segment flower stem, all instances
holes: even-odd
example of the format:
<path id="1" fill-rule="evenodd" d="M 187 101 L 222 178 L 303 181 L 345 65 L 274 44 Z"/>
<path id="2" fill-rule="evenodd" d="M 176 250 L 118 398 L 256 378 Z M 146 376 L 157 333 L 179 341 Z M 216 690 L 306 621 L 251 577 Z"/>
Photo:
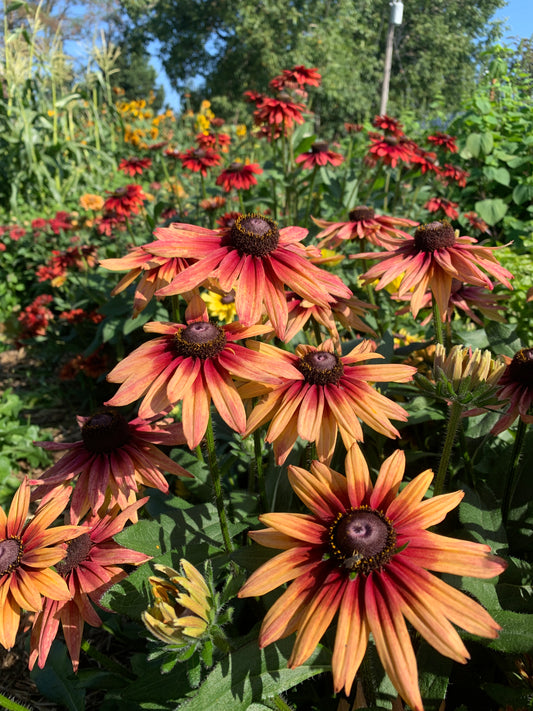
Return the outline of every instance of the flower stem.
<path id="1" fill-rule="evenodd" d="M 507 521 L 512 499 L 515 489 L 517 481 L 518 466 L 524 442 L 527 425 L 520 417 L 518 421 L 518 426 L 512 452 L 510 465 L 507 476 L 502 503 L 502 519 L 505 524 Z"/>
<path id="2" fill-rule="evenodd" d="M 317 167 L 315 164 L 311 177 L 310 184 L 308 190 L 309 190 L 307 203 L 305 215 L 304 220 L 304 225 L 307 225 L 310 213 L 313 196 L 313 192 L 316 176 L 317 171 Z"/>
<path id="3" fill-rule="evenodd" d="M 453 402 L 451 406 L 444 445 L 434 486 L 433 496 L 440 495 L 444 490 L 444 486 L 450 458 L 456 434 L 463 408 L 461 404 L 457 402 Z"/>
<path id="4" fill-rule="evenodd" d="M 29 706 L 23 706 L 19 704 L 15 701 L 4 696 L 4 695 L 0 694 L 0 707 L 9 711 L 28 711 Z"/>
<path id="5" fill-rule="evenodd" d="M 444 340 L 442 324 L 440 310 L 437 303 L 435 296 L 433 295 L 432 301 L 433 317 L 433 321 L 435 334 L 435 338 L 436 342 L 444 346 L 445 345 Z"/>
<path id="6" fill-rule="evenodd" d="M 216 454 L 212 420 L 210 416 L 205 435 L 206 440 L 208 464 L 214 491 L 216 504 L 219 520 L 221 530 L 225 548 L 228 554 L 232 552 L 233 546 L 229 532 L 227 518 L 222 491 L 220 473 Z"/>
<path id="7" fill-rule="evenodd" d="M 261 436 L 259 428 L 253 433 L 254 445 L 255 469 L 259 490 L 261 511 L 265 513 L 268 512 L 268 501 L 266 491 L 262 455 Z"/>

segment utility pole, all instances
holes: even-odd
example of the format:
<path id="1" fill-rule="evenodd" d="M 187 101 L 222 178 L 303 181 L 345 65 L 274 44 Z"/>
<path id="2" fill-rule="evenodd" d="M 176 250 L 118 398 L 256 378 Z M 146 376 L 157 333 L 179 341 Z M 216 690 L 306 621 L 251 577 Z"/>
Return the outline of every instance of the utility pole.
<path id="1" fill-rule="evenodd" d="M 380 111 L 380 115 L 385 115 L 388 99 L 392 59 L 394 31 L 395 26 L 402 24 L 403 10 L 403 4 L 401 0 L 393 0 L 389 4 L 391 9 L 390 14 L 389 25 L 386 44 L 385 61 L 384 73 L 381 97 Z"/>

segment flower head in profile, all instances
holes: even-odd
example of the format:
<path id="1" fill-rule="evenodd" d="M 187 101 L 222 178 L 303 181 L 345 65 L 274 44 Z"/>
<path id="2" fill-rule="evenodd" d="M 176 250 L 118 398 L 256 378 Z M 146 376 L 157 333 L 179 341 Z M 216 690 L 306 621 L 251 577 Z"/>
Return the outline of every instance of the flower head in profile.
<path id="1" fill-rule="evenodd" d="M 14 645 L 20 621 L 21 609 L 37 613 L 42 609 L 43 596 L 59 602 L 70 600 L 71 594 L 64 580 L 50 567 L 58 564 L 65 557 L 64 542 L 83 533 L 78 527 L 73 525 L 50 527 L 66 506 L 70 493 L 66 488 L 62 489 L 53 500 L 40 505 L 31 520 L 27 522 L 30 500 L 30 486 L 25 478 L 13 498 L 8 515 L 0 506 L 0 645 L 9 650 Z"/>
<path id="2" fill-rule="evenodd" d="M 372 121 L 372 125 L 379 130 L 384 131 L 395 136 L 403 136 L 403 124 L 399 122 L 399 120 L 389 116 L 385 114 L 381 115 L 376 115 Z"/>
<path id="3" fill-rule="evenodd" d="M 375 159 L 381 160 L 384 164 L 395 168 L 399 162 L 408 164 L 412 162 L 414 149 L 416 145 L 413 141 L 402 135 L 388 134 L 383 135 L 369 135 L 372 144 L 369 150 L 369 156 Z"/>
<path id="4" fill-rule="evenodd" d="M 315 141 L 308 151 L 297 156 L 295 160 L 296 164 L 301 164 L 303 169 L 312 169 L 325 166 L 329 164 L 333 166 L 338 166 L 344 161 L 344 157 L 340 154 L 330 150 L 328 142 L 322 141 Z"/>
<path id="5" fill-rule="evenodd" d="M 120 532 L 129 519 L 136 518 L 136 510 L 149 501 L 147 497 L 132 504 L 120 513 L 117 508 L 103 516 L 92 513 L 79 525 L 80 535 L 64 545 L 64 558 L 55 567 L 68 588 L 72 599 L 59 601 L 47 598 L 40 613 L 35 616 L 31 635 L 29 669 L 33 668 L 37 659 L 39 668 L 44 667 L 52 643 L 61 624 L 74 671 L 78 669 L 84 623 L 98 628 L 103 622 L 90 602 L 100 605 L 100 599 L 106 590 L 127 576 L 122 565 L 138 565 L 147 561 L 150 557 L 122 546 L 114 541 L 114 536 Z"/>
<path id="6" fill-rule="evenodd" d="M 207 174 L 207 170 L 220 164 L 221 160 L 221 156 L 212 148 L 199 148 L 192 148 L 184 152 L 180 153 L 178 157 L 181 162 L 183 167 L 193 172 L 200 172 L 204 178 Z"/>
<path id="7" fill-rule="evenodd" d="M 116 505 L 122 510 L 135 501 L 140 486 L 149 486 L 167 493 L 169 485 L 161 472 L 165 471 L 173 474 L 189 477 L 193 476 L 162 452 L 157 445 L 175 446 L 185 442 L 181 424 L 164 421 L 151 423 L 140 418 L 129 421 L 117 411 L 108 409 L 91 416 L 77 418 L 82 440 L 64 443 L 43 441 L 35 443 L 48 451 L 65 452 L 57 462 L 32 483 L 38 485 L 33 497 L 51 501 L 65 482 L 76 480 L 71 506 L 71 515 L 78 519 L 90 509 L 94 512 L 99 511 L 105 503 L 108 509 Z"/>
<path id="8" fill-rule="evenodd" d="M 142 175 L 145 170 L 151 167 L 153 161 L 149 158 L 141 158 L 134 157 L 127 159 L 121 159 L 118 169 L 127 175 L 133 177 L 137 174 Z"/>
<path id="9" fill-rule="evenodd" d="M 364 206 L 356 206 L 350 210 L 347 221 L 331 222 L 321 219 L 312 217 L 313 221 L 321 230 L 316 237 L 319 241 L 319 246 L 335 247 L 345 241 L 365 239 L 372 244 L 391 250 L 399 238 L 409 237 L 409 233 L 400 228 L 417 226 L 418 223 L 410 219 L 377 214 L 372 207 Z"/>
<path id="10" fill-rule="evenodd" d="M 135 290 L 133 306 L 133 318 L 137 317 L 148 305 L 158 290 L 168 285 L 179 274 L 190 266 L 193 261 L 178 257 L 162 257 L 154 255 L 145 247 L 134 247 L 129 253 L 122 257 L 104 259 L 99 262 L 100 266 L 111 271 L 129 271 L 110 292 L 113 296 L 123 291 L 140 276 L 139 282 Z M 194 292 L 193 291 L 182 294 L 187 302 L 191 299 Z"/>
<path id="11" fill-rule="evenodd" d="M 189 644 L 205 635 L 213 615 L 212 596 L 206 581 L 197 569 L 184 558 L 180 562 L 183 574 L 167 566 L 155 565 L 156 570 L 163 573 L 165 577 L 152 576 L 149 579 L 155 604 L 142 613 L 143 622 L 151 633 L 158 639 L 168 644 L 181 646 Z"/>
<path id="12" fill-rule="evenodd" d="M 290 86 L 296 85 L 303 86 L 307 85 L 312 86 L 319 86 L 321 82 L 321 76 L 317 69 L 318 68 L 308 68 L 303 65 L 298 65 L 290 69 L 284 69 L 281 75 L 270 81 L 270 86 L 278 91 L 284 89 L 287 85 Z"/>
<path id="13" fill-rule="evenodd" d="M 439 197 L 433 197 L 424 204 L 424 209 L 428 210 L 431 213 L 435 213 L 441 211 L 445 215 L 451 219 L 457 219 L 459 214 L 457 209 L 458 203 Z"/>
<path id="14" fill-rule="evenodd" d="M 522 348 L 511 358 L 504 356 L 507 366 L 498 383 L 498 397 L 500 401 L 508 401 L 506 412 L 491 430 L 492 434 L 498 434 L 509 428 L 518 416 L 524 423 L 529 424 L 533 422 L 533 348 Z"/>
<path id="15" fill-rule="evenodd" d="M 376 483 L 372 485 L 367 465 L 358 447 L 353 446 L 346 457 L 346 477 L 319 462 L 312 463 L 310 472 L 298 467 L 289 466 L 289 480 L 296 494 L 310 510 L 310 514 L 270 513 L 258 517 L 268 528 L 248 534 L 259 544 L 284 550 L 254 572 L 239 593 L 239 597 L 263 595 L 285 583 L 291 583 L 266 614 L 259 635 L 259 643 L 262 648 L 296 631 L 296 637 L 288 665 L 291 669 L 302 664 L 312 653 L 338 612 L 338 617 L 332 664 L 334 690 L 349 693 L 372 634 L 383 667 L 398 692 L 414 711 L 422 711 L 423 707 L 419 689 L 417 664 L 406 621 L 440 653 L 460 663 L 468 661 L 469 653 L 454 627 L 458 626 L 473 634 L 495 639 L 500 627 L 477 602 L 435 576 L 429 571 L 487 579 L 500 574 L 506 566 L 503 560 L 491 554 L 488 545 L 453 539 L 428 530 L 443 519 L 463 498 L 461 491 L 422 500 L 434 476 L 430 469 L 419 474 L 398 493 L 405 466 L 405 456 L 399 449 L 383 462 Z"/>
<path id="16" fill-rule="evenodd" d="M 455 154 L 458 150 L 456 143 L 456 137 L 445 133 L 440 132 L 436 132 L 432 135 L 428 136 L 427 140 L 434 145 L 442 148 L 446 151 L 448 151 Z"/>
<path id="17" fill-rule="evenodd" d="M 436 301 L 442 319 L 445 319 L 451 293 L 453 279 L 477 286 L 483 286 L 492 291 L 493 284 L 485 272 L 504 284 L 507 288 L 512 289 L 509 279 L 513 278 L 512 274 L 497 262 L 494 252 L 499 247 L 488 247 L 478 244 L 477 240 L 471 237 L 459 235 L 446 220 L 422 225 L 415 230 L 414 236 L 410 236 L 398 242 L 396 249 L 381 253 L 366 253 L 350 255 L 354 258 L 380 259 L 380 263 L 370 268 L 362 277 L 367 284 L 379 278 L 376 289 L 382 289 L 403 274 L 398 292 L 399 299 L 410 298 L 411 313 L 416 317 L 421 307 L 427 290 L 430 289 Z"/>
<path id="18" fill-rule="evenodd" d="M 259 175 L 263 172 L 262 168 L 256 163 L 249 163 L 233 162 L 216 178 L 216 184 L 222 186 L 227 193 L 233 188 L 237 190 L 247 190 L 258 183 L 255 175 Z"/>
<path id="19" fill-rule="evenodd" d="M 283 378 L 272 387 L 254 383 L 243 387 L 242 395 L 251 397 L 267 393 L 255 407 L 248 418 L 246 433 L 250 433 L 267 422 L 271 422 L 265 439 L 273 445 L 278 464 L 283 464 L 298 437 L 316 444 L 318 458 L 323 461 L 331 461 L 339 431 L 347 449 L 364 438 L 360 419 L 374 430 L 388 437 L 398 437 L 400 432 L 390 423 L 390 418 L 406 422 L 408 414 L 402 407 L 374 389 L 371 384 L 377 382 L 409 382 L 417 369 L 405 365 L 383 364 L 362 364 L 362 362 L 383 357 L 375 352 L 376 344 L 371 341 L 363 341 L 344 356 L 336 355 L 332 340 L 328 339 L 318 347 L 299 345 L 294 355 L 270 345 L 252 341 L 249 345 L 269 357 L 271 363 L 282 367 Z"/>
<path id="20" fill-rule="evenodd" d="M 303 113 L 306 107 L 302 104 L 293 102 L 286 98 L 272 98 L 267 96 L 263 96 L 256 104 L 256 108 L 254 112 L 254 121 L 256 125 L 260 125 L 265 124 L 269 127 L 285 130 L 292 128 L 294 123 L 302 124 L 304 121 Z"/>
<path id="21" fill-rule="evenodd" d="M 104 208 L 107 212 L 114 213 L 120 217 L 128 217 L 132 214 L 138 214 L 146 197 L 140 185 L 134 184 L 130 184 L 116 189 L 104 202 Z"/>
<path id="22" fill-rule="evenodd" d="M 295 226 L 278 229 L 277 223 L 262 214 L 237 214 L 231 227 L 214 230 L 176 223 L 166 228 L 159 228 L 154 232 L 158 239 L 147 246 L 148 250 L 161 257 L 180 257 L 199 260 L 175 278 L 170 285 L 156 292 L 163 296 L 182 293 L 205 283 L 207 279 L 217 279 L 223 292 L 235 291 L 235 307 L 242 325 L 250 326 L 259 322 L 265 309 L 279 337 L 283 338 L 287 323 L 288 311 L 285 295 L 285 285 L 292 291 L 314 303 L 325 306 L 337 297 L 350 298 L 351 292 L 338 277 L 312 264 L 305 247 L 300 243 L 307 234 L 306 228 Z"/>
<path id="23" fill-rule="evenodd" d="M 113 406 L 129 404 L 143 397 L 138 413 L 142 417 L 151 418 L 170 409 L 179 401 L 183 402 L 183 433 L 191 450 L 200 443 L 207 429 L 212 401 L 227 425 L 239 433 L 244 433 L 246 422 L 244 406 L 238 393 L 232 376 L 245 380 L 256 380 L 258 376 L 267 382 L 275 381 L 281 376 L 282 366 L 272 366 L 266 357 L 236 343 L 237 340 L 265 333 L 271 329 L 267 326 L 258 325 L 247 327 L 238 322 L 218 326 L 209 321 L 205 304 L 200 297 L 195 297 L 187 307 L 185 324 L 151 322 L 145 325 L 144 330 L 160 335 L 139 347 L 120 362 L 108 375 L 109 382 L 121 383 L 119 390 L 106 404 Z"/>
<path id="24" fill-rule="evenodd" d="M 473 229 L 477 230 L 482 233 L 486 233 L 489 232 L 489 226 L 477 213 L 472 211 L 464 213 L 464 216 L 468 221 Z"/>

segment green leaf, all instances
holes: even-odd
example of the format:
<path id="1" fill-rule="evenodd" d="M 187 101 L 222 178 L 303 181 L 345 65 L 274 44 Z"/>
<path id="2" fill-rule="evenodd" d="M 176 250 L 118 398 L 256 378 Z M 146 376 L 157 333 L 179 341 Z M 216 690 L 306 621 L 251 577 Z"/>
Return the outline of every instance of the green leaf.
<path id="1" fill-rule="evenodd" d="M 533 199 L 533 185 L 529 184 L 520 184 L 515 186 L 512 195 L 513 200 L 516 204 L 520 205 Z"/>
<path id="2" fill-rule="evenodd" d="M 521 339 L 517 333 L 515 325 L 490 321 L 487 325 L 485 329 L 490 346 L 490 350 L 496 354 L 502 354 L 512 357 L 521 347 Z"/>
<path id="3" fill-rule="evenodd" d="M 491 611 L 490 608 L 488 611 L 502 628 L 498 638 L 490 642 L 488 646 L 496 650 L 513 654 L 518 654 L 531 653 L 533 650 L 533 614 L 524 614 L 506 610 Z"/>
<path id="4" fill-rule="evenodd" d="M 287 660 L 292 650 L 293 640 L 282 640 L 260 651 L 256 640 L 250 643 L 232 653 L 216 666 L 206 679 L 195 696 L 183 704 L 179 706 L 180 711 L 204 711 L 211 708 L 230 709 L 234 711 L 246 711 L 252 702 L 260 702 L 289 689 L 309 678 L 331 669 L 331 655 L 327 650 L 319 645 L 308 660 L 302 665 L 294 669 L 287 669 Z"/>
<path id="5" fill-rule="evenodd" d="M 485 132 L 483 133 L 473 133 L 468 136 L 465 147 L 466 153 L 475 158 L 479 157 L 481 153 L 488 154 L 492 151 L 493 145 L 493 136 L 491 132 Z"/>
<path id="6" fill-rule="evenodd" d="M 459 507 L 459 519 L 474 540 L 491 546 L 494 553 L 505 555 L 508 546 L 504 526 L 503 528 L 500 506 L 494 495 L 484 482 L 479 482 L 476 491 L 466 486 L 461 487 L 465 490 L 465 495 Z"/>
<path id="7" fill-rule="evenodd" d="M 504 217 L 508 210 L 508 205 L 500 198 L 496 198 L 492 199 L 487 199 L 475 202 L 475 210 L 483 220 L 492 226 L 498 222 Z"/>
<path id="8" fill-rule="evenodd" d="M 58 641 L 54 641 L 47 659 L 46 666 L 42 669 L 35 667 L 30 674 L 31 679 L 35 683 L 42 694 L 49 699 L 61 705 L 70 711 L 85 711 L 85 690 L 78 685 L 77 680 L 72 668 L 72 664 L 67 652 L 66 646 Z"/>
<path id="9" fill-rule="evenodd" d="M 425 711 L 439 711 L 444 700 L 449 682 L 449 678 L 452 671 L 453 661 L 442 656 L 424 640 L 422 640 L 416 655 L 419 669 L 419 684 L 420 692 L 424 702 L 424 707 Z"/>
<path id="10" fill-rule="evenodd" d="M 502 185 L 509 186 L 510 182 L 510 174 L 508 170 L 503 167 L 485 166 L 483 169 L 483 173 L 488 180 L 492 180 Z"/>
<path id="11" fill-rule="evenodd" d="M 301 140 L 294 150 L 294 155 L 297 156 L 308 151 L 312 145 L 316 140 L 316 135 L 312 135 L 306 137 Z"/>

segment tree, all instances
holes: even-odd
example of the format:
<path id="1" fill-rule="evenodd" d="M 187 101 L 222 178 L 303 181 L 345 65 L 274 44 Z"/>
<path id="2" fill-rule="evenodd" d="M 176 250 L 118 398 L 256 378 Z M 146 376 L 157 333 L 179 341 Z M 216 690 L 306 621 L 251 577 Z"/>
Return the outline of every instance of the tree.
<path id="1" fill-rule="evenodd" d="M 389 0 L 353 0 L 207 0 L 126 0 L 125 5 L 145 43 L 157 39 L 163 67 L 178 90 L 189 90 L 196 85 L 203 98 L 209 98 L 215 107 L 222 106 L 225 114 L 237 107 L 245 89 L 265 91 L 269 80 L 283 69 L 299 64 L 318 67 L 323 75 L 323 84 L 313 107 L 326 123 L 367 118 L 378 111 L 382 79 L 384 51 L 389 18 Z M 472 88 L 475 78 L 477 56 L 484 47 L 483 38 L 497 32 L 497 24 L 488 22 L 495 10 L 505 4 L 505 0 L 408 0 L 405 5 L 404 22 L 396 33 L 390 96 L 391 110 L 422 109 L 438 99 L 452 111 Z"/>

